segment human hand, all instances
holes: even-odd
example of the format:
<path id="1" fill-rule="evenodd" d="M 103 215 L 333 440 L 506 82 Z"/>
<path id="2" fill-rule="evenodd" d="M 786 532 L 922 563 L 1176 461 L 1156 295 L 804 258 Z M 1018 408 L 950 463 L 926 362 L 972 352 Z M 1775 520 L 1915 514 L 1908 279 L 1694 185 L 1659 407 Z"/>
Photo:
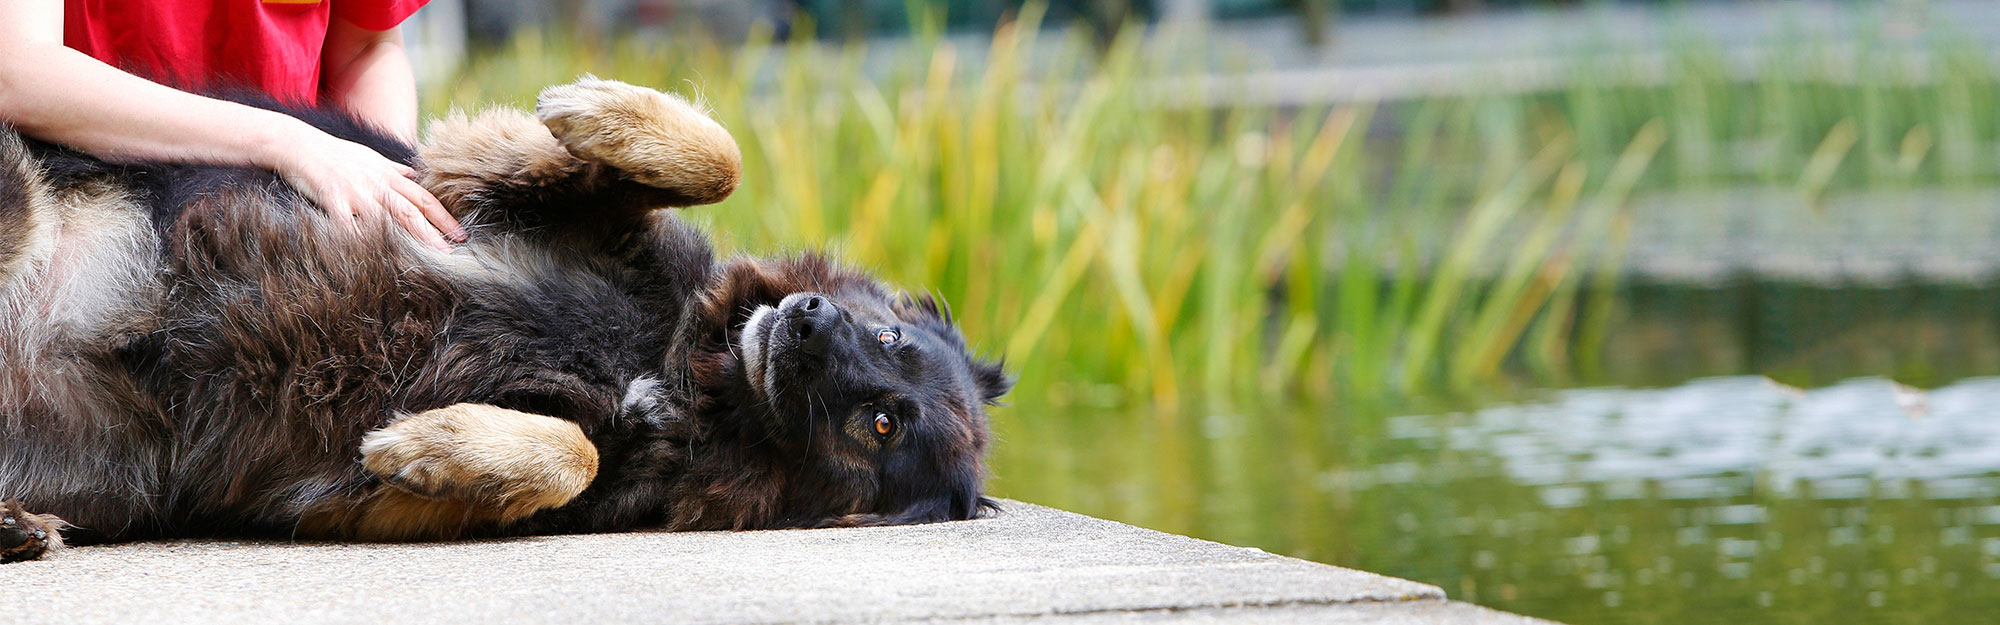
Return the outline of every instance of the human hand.
<path id="1" fill-rule="evenodd" d="M 448 240 L 462 242 L 467 239 L 464 230 L 435 197 L 416 182 L 417 174 L 412 168 L 390 160 L 367 147 L 307 127 L 301 140 L 285 149 L 275 168 L 283 178 L 337 221 L 358 234 L 360 222 L 389 217 L 419 240 L 442 251 L 450 251 Z"/>

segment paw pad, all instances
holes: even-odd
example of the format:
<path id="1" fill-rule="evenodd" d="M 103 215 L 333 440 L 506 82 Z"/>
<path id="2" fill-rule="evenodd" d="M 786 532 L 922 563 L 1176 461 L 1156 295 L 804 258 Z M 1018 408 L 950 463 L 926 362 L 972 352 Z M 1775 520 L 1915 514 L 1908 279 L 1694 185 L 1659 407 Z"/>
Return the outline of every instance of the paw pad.
<path id="1" fill-rule="evenodd" d="M 62 547 L 61 537 L 59 531 L 63 524 L 61 520 L 51 516 L 30 514 L 23 510 L 20 501 L 11 500 L 0 505 L 5 510 L 0 515 L 0 563 L 6 563 L 38 559 L 51 550 Z"/>

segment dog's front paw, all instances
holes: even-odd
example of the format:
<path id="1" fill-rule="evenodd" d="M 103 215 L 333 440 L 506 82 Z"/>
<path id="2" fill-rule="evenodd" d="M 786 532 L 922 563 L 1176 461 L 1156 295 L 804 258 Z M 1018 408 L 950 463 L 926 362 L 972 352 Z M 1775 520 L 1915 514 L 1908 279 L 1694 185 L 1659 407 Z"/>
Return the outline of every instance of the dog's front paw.
<path id="1" fill-rule="evenodd" d="M 361 449 L 364 467 L 394 487 L 422 497 L 453 500 L 496 511 L 505 521 L 542 509 L 562 505 L 581 493 L 595 477 L 599 460 L 596 449 L 574 422 L 478 404 L 460 404 L 406 416 L 365 436 Z"/>
<path id="2" fill-rule="evenodd" d="M 706 204 L 723 200 L 737 187 L 742 161 L 739 149 L 729 133 L 700 109 L 679 96 L 619 82 L 587 76 L 574 83 L 547 88 L 539 96 L 535 113 L 571 155 L 615 168 L 639 183 L 673 192 L 688 204 Z"/>
<path id="3" fill-rule="evenodd" d="M 0 505 L 0 563 L 7 563 L 38 559 L 49 552 L 64 547 L 60 531 L 68 524 L 53 516 L 32 514 L 25 511 L 18 500 L 10 500 Z"/>

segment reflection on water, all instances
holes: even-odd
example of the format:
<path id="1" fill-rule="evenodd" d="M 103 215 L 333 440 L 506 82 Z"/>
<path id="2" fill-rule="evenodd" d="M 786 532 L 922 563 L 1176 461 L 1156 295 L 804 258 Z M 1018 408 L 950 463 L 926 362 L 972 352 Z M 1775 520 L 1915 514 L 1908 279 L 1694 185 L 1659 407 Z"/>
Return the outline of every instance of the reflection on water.
<path id="1" fill-rule="evenodd" d="M 1678 388 L 1640 391 L 1593 389 L 1565 391 L 1553 402 L 1484 409 L 1470 416 L 1389 418 L 1386 431 L 1391 438 L 1431 441 L 1455 451 L 1492 453 L 1514 484 L 1535 487 L 1545 505 L 1568 508 L 1595 499 L 1744 497 L 1762 489 L 1777 495 L 1830 499 L 1905 497 L 1915 488 L 1927 499 L 1962 499 L 2000 496 L 2000 409 L 2000 378 L 1970 380 L 1928 393 L 1879 379 L 1856 380 L 1805 392 L 1753 377 L 1700 379 Z"/>
<path id="2" fill-rule="evenodd" d="M 1879 379 L 1861 379 L 1803 392 L 1756 377 L 1729 377 L 1655 390 L 1585 389 L 1560 391 L 1536 401 L 1469 410 L 1363 409 L 1228 412 L 1197 419 L 1114 413 L 1039 416 L 1025 406 L 1004 411 L 995 472 L 1000 493 L 1153 527 L 1435 583 L 1459 599 L 1574 623 L 1967 623 L 2000 621 L 2000 378 L 1966 380 L 1927 392 Z"/>

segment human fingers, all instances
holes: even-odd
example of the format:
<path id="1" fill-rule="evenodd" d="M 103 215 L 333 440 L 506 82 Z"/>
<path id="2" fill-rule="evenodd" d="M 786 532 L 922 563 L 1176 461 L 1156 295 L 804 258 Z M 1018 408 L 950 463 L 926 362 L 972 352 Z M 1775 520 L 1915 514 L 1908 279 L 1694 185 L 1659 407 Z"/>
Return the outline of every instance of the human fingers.
<path id="1" fill-rule="evenodd" d="M 459 223 L 430 192 L 417 183 L 407 180 L 397 180 L 391 184 L 399 194 L 414 205 L 428 222 L 432 226 L 447 239 L 456 243 L 461 243 L 467 240 L 467 234 Z"/>
<path id="2" fill-rule="evenodd" d="M 336 224 L 338 228 L 358 237 L 360 231 L 356 218 L 356 212 L 352 204 L 340 199 L 328 199 L 316 201 L 320 206 Z"/>
<path id="3" fill-rule="evenodd" d="M 341 230 L 356 232 L 351 208 L 345 203 L 340 201 L 341 196 L 309 171 L 302 173 L 285 172 L 281 174 L 284 180 L 309 202 L 324 212 Z"/>
<path id="4" fill-rule="evenodd" d="M 417 206 L 401 195 L 392 191 L 384 194 L 382 201 L 389 216 L 419 240 L 441 251 L 450 252 L 450 245 L 427 220 Z"/>

